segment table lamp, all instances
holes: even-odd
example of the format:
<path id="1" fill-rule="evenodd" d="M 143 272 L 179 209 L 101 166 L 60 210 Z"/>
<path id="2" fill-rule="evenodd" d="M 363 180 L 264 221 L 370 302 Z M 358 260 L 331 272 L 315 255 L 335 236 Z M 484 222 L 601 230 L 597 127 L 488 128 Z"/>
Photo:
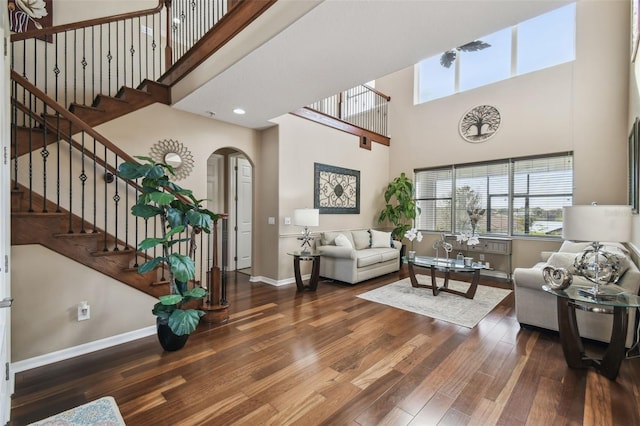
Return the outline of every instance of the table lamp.
<path id="1" fill-rule="evenodd" d="M 314 227 L 319 226 L 319 209 L 313 209 L 306 208 L 302 209 L 294 209 L 294 225 L 304 227 L 303 236 L 297 238 L 302 241 L 301 250 L 304 253 L 308 253 L 311 248 L 310 241 L 314 239 L 310 235 L 309 227 Z"/>
<path id="2" fill-rule="evenodd" d="M 630 206 L 618 205 L 599 205 L 595 204 L 589 205 L 568 206 L 563 208 L 563 238 L 567 240 L 588 241 L 592 242 L 591 246 L 587 248 L 581 256 L 576 258 L 574 265 L 577 273 L 583 276 L 594 284 L 590 289 L 580 290 L 583 294 L 595 297 L 605 297 L 615 295 L 605 287 L 600 285 L 610 283 L 618 277 L 619 261 L 616 256 L 603 250 L 602 242 L 628 242 L 631 235 L 631 222 L 632 214 Z"/>

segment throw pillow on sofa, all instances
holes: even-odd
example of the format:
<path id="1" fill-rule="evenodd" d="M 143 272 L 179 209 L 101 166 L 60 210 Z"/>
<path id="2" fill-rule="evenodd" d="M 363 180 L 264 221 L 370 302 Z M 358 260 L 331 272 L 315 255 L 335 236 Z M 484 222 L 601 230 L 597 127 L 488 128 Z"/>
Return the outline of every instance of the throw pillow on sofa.
<path id="1" fill-rule="evenodd" d="M 393 247 L 391 237 L 391 232 L 384 232 L 371 229 L 370 231 L 371 237 L 371 248 L 384 248 Z"/>
<path id="2" fill-rule="evenodd" d="M 355 231 L 351 231 L 354 243 L 355 250 L 360 250 L 364 249 L 369 248 L 370 244 L 370 235 L 368 230 L 359 230 Z"/>
<path id="3" fill-rule="evenodd" d="M 353 248 L 353 247 L 349 239 L 343 234 L 339 234 L 335 239 L 335 245 L 344 247 Z"/>

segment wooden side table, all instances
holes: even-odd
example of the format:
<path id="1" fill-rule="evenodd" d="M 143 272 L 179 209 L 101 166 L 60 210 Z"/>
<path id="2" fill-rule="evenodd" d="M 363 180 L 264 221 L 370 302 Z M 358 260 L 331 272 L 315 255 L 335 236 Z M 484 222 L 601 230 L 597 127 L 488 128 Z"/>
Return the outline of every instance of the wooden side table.
<path id="1" fill-rule="evenodd" d="M 293 256 L 295 277 L 297 289 L 299 291 L 316 291 L 319 279 L 320 261 L 321 252 L 313 252 L 315 251 L 305 252 L 296 251 L 287 253 L 289 255 Z M 302 279 L 300 271 L 300 261 L 312 261 L 312 272 L 308 284 L 305 285 Z"/>
<path id="2" fill-rule="evenodd" d="M 575 285 L 563 290 L 556 290 L 544 284 L 543 290 L 557 297 L 557 311 L 560 340 L 567 365 L 572 368 L 594 368 L 603 375 L 611 380 L 615 380 L 618 374 L 621 363 L 625 356 L 625 342 L 628 324 L 628 308 L 640 307 L 640 296 L 622 292 L 615 297 L 597 298 L 585 295 L 579 292 L 580 287 Z M 602 314 L 613 314 L 613 322 L 611 338 L 603 358 L 597 359 L 586 355 L 579 332 L 576 317 L 576 309 Z"/>

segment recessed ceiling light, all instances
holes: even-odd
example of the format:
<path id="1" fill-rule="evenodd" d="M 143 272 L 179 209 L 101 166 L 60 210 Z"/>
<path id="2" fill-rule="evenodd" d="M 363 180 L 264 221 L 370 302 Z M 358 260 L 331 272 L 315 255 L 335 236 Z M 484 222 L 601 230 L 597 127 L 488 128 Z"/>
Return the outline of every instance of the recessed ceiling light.
<path id="1" fill-rule="evenodd" d="M 246 111 L 244 109 L 240 108 L 235 108 L 233 111 L 235 114 L 242 115 L 246 113 Z"/>

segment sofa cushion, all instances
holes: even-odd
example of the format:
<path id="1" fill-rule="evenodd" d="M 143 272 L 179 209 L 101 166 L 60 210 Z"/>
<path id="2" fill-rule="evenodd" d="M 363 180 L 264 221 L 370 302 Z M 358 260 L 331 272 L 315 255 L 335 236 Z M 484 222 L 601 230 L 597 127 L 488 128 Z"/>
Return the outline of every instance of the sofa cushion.
<path id="1" fill-rule="evenodd" d="M 378 248 L 393 247 L 392 245 L 391 232 L 387 232 L 379 231 L 371 229 L 370 231 L 371 237 L 371 243 L 370 248 Z"/>
<path id="2" fill-rule="evenodd" d="M 563 252 L 580 253 L 593 244 L 590 242 L 576 242 L 565 240 L 562 244 L 558 252 Z M 620 251 L 625 254 L 629 254 L 628 250 L 625 248 L 623 244 L 615 242 L 603 242 L 601 243 L 604 247 L 604 250 L 613 252 Z"/>
<path id="3" fill-rule="evenodd" d="M 574 264 L 575 258 L 580 254 L 565 252 L 556 252 L 552 253 L 546 263 L 551 266 L 558 268 L 564 268 L 573 274 L 575 271 Z"/>
<path id="4" fill-rule="evenodd" d="M 335 238 L 339 235 L 344 235 L 350 242 L 352 247 L 355 247 L 351 234 L 352 233 L 347 231 L 343 232 L 340 232 L 329 231 L 321 233 L 321 245 L 336 245 Z"/>
<path id="5" fill-rule="evenodd" d="M 367 249 L 363 250 L 359 250 L 356 255 L 357 259 L 357 267 L 359 268 L 364 267 L 378 263 L 380 263 L 382 260 L 381 252 L 376 249 Z"/>
<path id="6" fill-rule="evenodd" d="M 370 245 L 370 234 L 368 230 L 357 230 L 355 231 L 351 231 L 352 236 L 354 244 L 354 248 L 357 250 L 367 249 Z"/>
<path id="7" fill-rule="evenodd" d="M 346 247 L 350 248 L 354 248 L 353 247 L 349 239 L 343 234 L 339 234 L 335 239 L 334 241 L 336 246 Z"/>

